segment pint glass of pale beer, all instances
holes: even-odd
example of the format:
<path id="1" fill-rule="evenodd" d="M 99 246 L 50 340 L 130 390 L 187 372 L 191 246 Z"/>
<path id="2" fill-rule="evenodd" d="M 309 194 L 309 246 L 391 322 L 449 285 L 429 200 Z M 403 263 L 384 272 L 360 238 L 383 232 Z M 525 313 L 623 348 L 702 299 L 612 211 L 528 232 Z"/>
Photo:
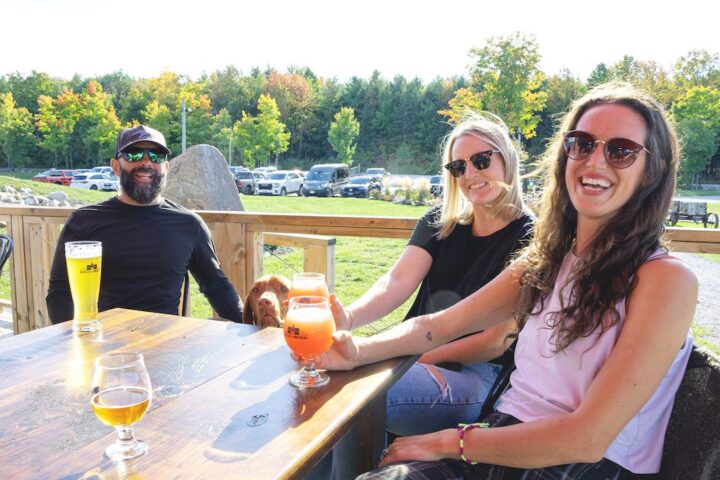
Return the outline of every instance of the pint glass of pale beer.
<path id="1" fill-rule="evenodd" d="M 98 241 L 65 242 L 65 250 L 69 283 L 74 305 L 73 331 L 80 332 L 94 332 L 101 326 L 98 318 L 98 300 L 100 285 L 102 258 L 102 244 Z"/>

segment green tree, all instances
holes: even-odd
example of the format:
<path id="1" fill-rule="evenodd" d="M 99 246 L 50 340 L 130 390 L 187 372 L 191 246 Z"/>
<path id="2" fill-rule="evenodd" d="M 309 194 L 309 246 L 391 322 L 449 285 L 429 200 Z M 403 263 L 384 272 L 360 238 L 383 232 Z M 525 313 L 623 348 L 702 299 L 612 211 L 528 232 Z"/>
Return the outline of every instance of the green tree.
<path id="1" fill-rule="evenodd" d="M 287 151 L 291 134 L 286 131 L 286 127 L 280 120 L 280 112 L 276 103 L 270 96 L 263 94 L 258 98 L 258 115 L 254 117 L 243 112 L 242 117 L 233 127 L 236 148 L 242 154 L 243 164 L 249 168 L 253 168 L 260 163 L 266 164 L 272 154 L 278 154 Z"/>
<path id="2" fill-rule="evenodd" d="M 505 37 L 491 37 L 484 48 L 475 48 L 470 51 L 470 56 L 475 60 L 471 68 L 471 74 L 474 89 L 482 94 L 482 98 L 485 108 L 500 116 L 507 124 L 510 129 L 527 138 L 532 138 L 535 134 L 535 129 L 540 119 L 538 114 L 544 107 L 547 94 L 540 89 L 544 76 L 538 66 L 540 59 L 539 49 L 535 37 L 528 37 L 518 33 Z"/>
<path id="3" fill-rule="evenodd" d="M 353 109 L 349 107 L 343 107 L 336 114 L 328 132 L 328 140 L 333 149 L 337 154 L 339 160 L 351 166 L 356 147 L 355 141 L 360 131 L 360 124 L 355 118 Z"/>
<path id="4" fill-rule="evenodd" d="M 674 78 L 676 82 L 684 88 L 688 88 L 692 86 L 702 86 L 720 88 L 720 55 L 703 50 L 693 50 L 686 55 L 680 58 L 676 63 L 674 69 Z"/>
<path id="5" fill-rule="evenodd" d="M 591 73 L 588 78 L 587 82 L 587 86 L 591 88 L 599 84 L 605 83 L 611 79 L 611 77 L 608 67 L 603 63 L 599 63 Z"/>
<path id="6" fill-rule="evenodd" d="M 707 165 L 708 161 L 717 150 L 718 145 L 715 139 L 715 133 L 710 125 L 698 118 L 683 118 L 678 123 L 678 129 L 683 145 L 683 159 L 680 170 L 680 183 L 688 188 L 692 188 L 699 183 L 699 174 L 703 172 Z"/>
<path id="7" fill-rule="evenodd" d="M 541 113 L 541 120 L 537 128 L 537 136 L 529 140 L 526 145 L 531 161 L 543 153 L 547 145 L 547 140 L 554 135 L 562 118 L 569 109 L 572 102 L 584 94 L 586 90 L 586 86 L 568 70 L 564 68 L 559 74 L 548 77 L 543 84 L 543 89 L 547 94 L 547 101 L 544 109 Z"/>
<path id="8" fill-rule="evenodd" d="M 231 166 L 232 164 L 232 152 L 231 152 L 233 136 L 232 121 L 228 110 L 223 108 L 216 116 L 215 114 L 212 124 L 212 130 L 210 144 L 212 144 L 222 152 L 226 154 L 226 159 Z"/>
<path id="9" fill-rule="evenodd" d="M 161 132 L 165 135 L 172 129 L 173 121 L 172 115 L 167 105 L 162 105 L 157 100 L 153 100 L 141 111 L 141 115 L 145 124 Z M 169 147 L 175 155 L 181 153 L 177 145 L 173 145 Z"/>
<path id="10" fill-rule="evenodd" d="M 669 107 L 676 94 L 676 86 L 671 80 L 670 76 L 660 65 L 655 62 L 649 61 L 636 61 L 633 56 L 626 55 L 620 61 L 610 67 L 609 72 L 612 79 L 621 80 L 632 84 L 649 94 L 665 105 Z"/>
<path id="11" fill-rule="evenodd" d="M 9 92 L 4 94 L 0 94 L 0 149 L 6 158 L 8 168 L 14 168 L 23 167 L 29 164 L 31 160 L 30 155 L 34 147 L 35 138 L 34 133 L 33 116 L 25 107 L 16 107 L 12 93 Z"/>
<path id="12" fill-rule="evenodd" d="M 64 81 L 51 78 L 47 73 L 37 72 L 33 70 L 30 75 L 24 77 L 18 73 L 8 75 L 8 83 L 9 91 L 13 92 L 15 102 L 18 107 L 23 107 L 35 115 L 38 111 L 38 97 L 41 95 L 55 97 L 61 93 L 66 84 Z"/>
<path id="13" fill-rule="evenodd" d="M 672 113 L 679 127 L 683 139 L 685 159 L 682 170 L 682 180 L 687 184 L 696 182 L 698 174 L 704 171 L 709 161 L 720 145 L 720 90 L 708 87 L 700 86 L 690 88 L 672 106 Z"/>
<path id="14" fill-rule="evenodd" d="M 289 148 L 290 154 L 296 158 L 303 158 L 303 146 L 306 126 L 314 111 L 317 106 L 317 100 L 316 93 L 313 89 L 310 82 L 303 76 L 297 73 L 283 74 L 274 71 L 268 76 L 265 88 L 265 93 L 274 99 L 281 114 L 280 120 L 286 125 L 291 135 Z"/>

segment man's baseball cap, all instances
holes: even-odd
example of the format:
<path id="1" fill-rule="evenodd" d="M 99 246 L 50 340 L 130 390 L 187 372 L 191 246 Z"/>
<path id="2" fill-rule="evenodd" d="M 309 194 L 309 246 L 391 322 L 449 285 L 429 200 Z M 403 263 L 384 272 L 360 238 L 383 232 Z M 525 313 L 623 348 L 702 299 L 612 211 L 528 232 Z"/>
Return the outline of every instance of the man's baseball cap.
<path id="1" fill-rule="evenodd" d="M 115 158 L 128 147 L 139 142 L 152 142 L 158 145 L 166 155 L 171 151 L 167 148 L 164 135 L 160 132 L 150 127 L 142 125 L 137 125 L 137 126 L 123 130 L 119 133 L 116 146 Z"/>

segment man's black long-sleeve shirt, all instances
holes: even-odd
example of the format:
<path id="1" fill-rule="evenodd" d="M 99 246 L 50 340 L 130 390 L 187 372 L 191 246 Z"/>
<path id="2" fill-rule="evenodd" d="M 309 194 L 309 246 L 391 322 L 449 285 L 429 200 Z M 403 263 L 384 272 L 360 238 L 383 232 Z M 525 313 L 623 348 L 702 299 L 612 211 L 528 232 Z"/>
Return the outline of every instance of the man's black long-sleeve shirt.
<path id="1" fill-rule="evenodd" d="M 158 205 L 136 206 L 125 204 L 116 197 L 99 204 L 81 208 L 72 213 L 64 227 L 57 245 L 50 275 L 48 294 L 46 298 L 49 316 L 53 325 L 73 318 L 73 303 L 69 287 L 64 244 L 69 241 L 90 240 L 101 241 L 103 250 L 99 311 L 118 307 L 177 315 L 185 273 L 189 270 L 214 309 L 221 317 L 237 322 L 242 322 L 242 306 L 237 292 L 221 270 L 208 228 L 198 215 L 164 198 Z"/>

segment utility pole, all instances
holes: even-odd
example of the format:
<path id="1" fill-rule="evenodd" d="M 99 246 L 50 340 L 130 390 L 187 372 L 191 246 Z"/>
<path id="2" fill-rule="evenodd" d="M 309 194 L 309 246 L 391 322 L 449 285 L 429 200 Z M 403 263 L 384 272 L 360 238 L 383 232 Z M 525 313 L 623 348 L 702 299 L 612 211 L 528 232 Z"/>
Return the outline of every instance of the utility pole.
<path id="1" fill-rule="evenodd" d="M 232 165 L 232 134 L 229 138 L 229 148 L 228 161 L 229 165 Z"/>
<path id="2" fill-rule="evenodd" d="M 186 149 L 186 103 L 184 98 L 182 101 L 182 123 L 181 146 L 181 151 L 184 153 Z"/>

